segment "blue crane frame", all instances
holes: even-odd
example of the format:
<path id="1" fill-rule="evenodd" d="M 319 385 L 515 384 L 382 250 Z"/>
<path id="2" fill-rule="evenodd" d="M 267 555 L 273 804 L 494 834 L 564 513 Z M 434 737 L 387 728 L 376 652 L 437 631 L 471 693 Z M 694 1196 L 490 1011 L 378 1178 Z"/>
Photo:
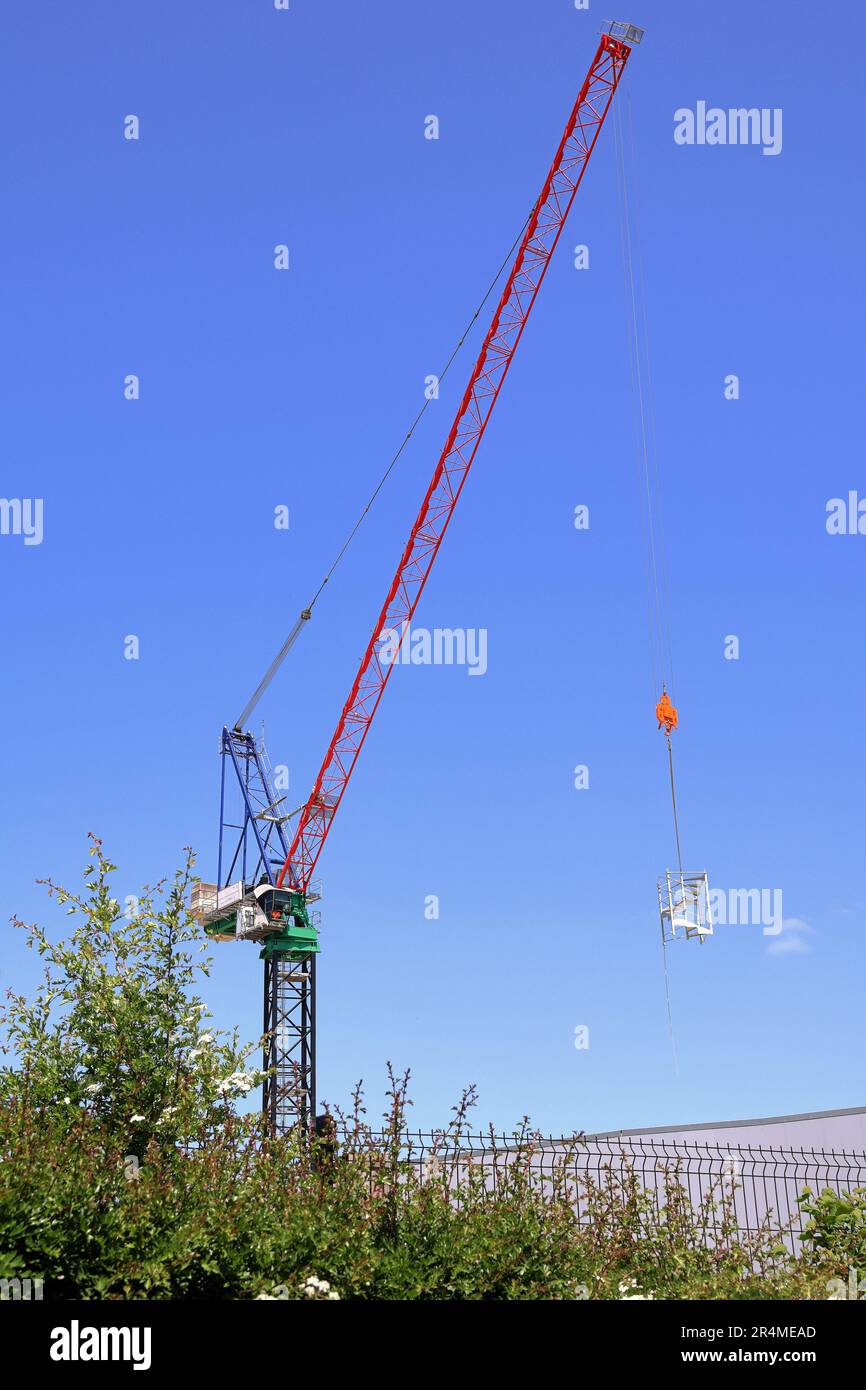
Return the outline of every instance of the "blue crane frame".
<path id="1" fill-rule="evenodd" d="M 298 1125 L 303 1135 L 312 1133 L 316 1110 L 315 1017 L 316 959 L 313 953 L 300 960 L 263 950 L 264 972 L 263 1023 L 263 1070 L 262 1110 L 272 1135 L 285 1135 Z M 221 768 L 218 887 L 223 889 L 241 877 L 247 887 L 259 883 L 264 876 L 273 886 L 278 868 L 284 863 L 290 849 L 284 831 L 285 816 L 280 812 L 262 750 L 251 733 L 224 726 L 221 737 Z M 233 771 L 241 801 L 232 798 L 229 768 Z M 239 820 L 229 820 L 229 804 L 240 805 Z"/>

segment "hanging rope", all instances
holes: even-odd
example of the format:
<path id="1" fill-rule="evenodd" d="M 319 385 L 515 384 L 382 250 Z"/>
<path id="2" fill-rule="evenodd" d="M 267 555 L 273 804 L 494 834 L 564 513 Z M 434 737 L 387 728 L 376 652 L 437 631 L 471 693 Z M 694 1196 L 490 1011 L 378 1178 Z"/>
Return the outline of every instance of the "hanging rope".
<path id="1" fill-rule="evenodd" d="M 658 553 L 658 567 L 661 595 L 661 609 L 664 630 L 659 637 L 666 643 L 670 690 L 676 689 L 670 612 L 667 547 L 661 471 L 656 443 L 654 395 L 641 231 L 640 205 L 633 173 L 634 192 L 632 200 L 634 209 L 638 294 L 642 323 L 645 365 L 649 453 L 652 463 L 655 526 L 659 538 Z M 629 131 L 629 148 L 632 172 L 636 167 L 634 121 L 630 85 L 626 82 L 626 109 Z"/>
<path id="2" fill-rule="evenodd" d="M 676 842 L 678 866 L 681 879 L 683 875 L 683 867 L 678 820 L 672 747 L 670 735 L 666 735 L 666 739 L 668 751 L 673 815 Z"/>
<path id="3" fill-rule="evenodd" d="M 662 931 L 661 941 L 667 1017 L 668 1029 L 675 1075 L 679 1075 L 678 1055 L 676 1046 L 672 1010 L 671 992 L 665 939 Z"/>
<path id="4" fill-rule="evenodd" d="M 426 398 L 397 449 L 390 459 L 383 473 L 308 605 L 303 609 L 283 644 L 235 723 L 234 729 L 242 729 L 277 673 L 306 623 L 310 620 L 315 604 L 348 550 L 363 522 L 425 414 L 432 397 Z M 439 383 L 444 380 L 471 330 L 497 285 L 504 271 L 510 264 L 515 250 L 521 240 L 534 208 L 525 219 L 483 296 L 438 376 Z"/>
<path id="5" fill-rule="evenodd" d="M 626 106 L 628 114 L 628 142 L 619 108 L 614 113 L 617 179 L 626 316 L 629 329 L 629 355 L 636 442 L 636 461 L 644 546 L 644 565 L 651 675 L 654 697 L 662 687 L 656 708 L 659 729 L 664 731 L 667 746 L 674 831 L 679 872 L 682 881 L 683 870 L 671 733 L 678 725 L 678 714 L 667 691 L 674 688 L 674 676 L 666 550 L 661 499 L 661 478 L 655 434 L 655 417 L 638 200 L 633 188 L 635 160 L 634 126 L 629 85 L 626 81 Z M 664 926 L 662 918 L 661 939 L 667 1023 L 675 1075 L 679 1074 Z"/>
<path id="6" fill-rule="evenodd" d="M 652 686 L 655 692 L 663 682 L 663 656 L 657 637 L 660 627 L 660 592 L 653 523 L 652 494 L 649 484 L 648 443 L 645 391 L 641 361 L 641 345 L 632 249 L 631 220 L 621 112 L 618 107 L 614 113 L 615 158 L 620 219 L 624 297 L 629 340 L 629 365 L 633 419 L 636 442 L 636 463 L 639 495 L 641 499 L 641 520 L 644 544 L 643 551 Z"/>

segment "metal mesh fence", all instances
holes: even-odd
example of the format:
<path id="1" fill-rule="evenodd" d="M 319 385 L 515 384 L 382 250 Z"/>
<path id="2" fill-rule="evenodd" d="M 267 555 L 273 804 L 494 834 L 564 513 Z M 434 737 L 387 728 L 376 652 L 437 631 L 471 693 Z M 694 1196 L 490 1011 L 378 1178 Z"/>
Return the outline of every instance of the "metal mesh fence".
<path id="1" fill-rule="evenodd" d="M 459 1185 L 471 1175 L 494 1192 L 513 1163 L 523 1164 L 535 1189 L 552 1194 L 567 1191 L 581 1223 L 588 1221 L 592 1192 L 606 1191 L 612 1197 L 638 1187 L 659 1210 L 672 1201 L 672 1194 L 686 1198 L 711 1244 L 725 1219 L 744 1235 L 771 1229 L 796 1254 L 807 1222 L 798 1200 L 806 1187 L 816 1194 L 828 1188 L 838 1194 L 866 1185 L 866 1154 L 844 1151 L 735 1145 L 675 1138 L 629 1136 L 558 1139 L 532 1135 L 513 1137 L 491 1134 L 453 1134 L 418 1131 L 401 1135 L 398 1158 L 404 1173 L 413 1170 L 420 1181 L 446 1178 L 459 1202 Z M 339 1137 L 357 1152 L 367 1146 L 379 1152 L 391 1142 L 385 1134 L 348 1135 L 345 1131 Z"/>

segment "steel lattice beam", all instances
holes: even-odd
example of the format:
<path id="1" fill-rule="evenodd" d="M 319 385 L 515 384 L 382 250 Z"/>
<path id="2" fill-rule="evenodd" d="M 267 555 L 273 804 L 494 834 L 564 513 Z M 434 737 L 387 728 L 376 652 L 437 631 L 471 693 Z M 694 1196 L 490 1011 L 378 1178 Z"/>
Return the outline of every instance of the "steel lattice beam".
<path id="1" fill-rule="evenodd" d="M 315 955 L 302 962 L 293 962 L 276 953 L 265 960 L 264 991 L 264 1032 L 266 1039 L 262 1064 L 266 1074 L 263 1086 L 262 1106 L 270 1134 L 274 1136 L 285 1135 L 298 1125 L 303 1135 L 312 1133 L 315 1115 Z"/>
<path id="2" fill-rule="evenodd" d="M 278 951 L 264 957 L 264 1057 L 263 1110 L 271 1135 L 285 1134 L 298 1124 L 305 1135 L 312 1132 L 315 1114 L 315 954 L 302 961 L 289 960 Z M 249 887 L 265 879 L 272 884 L 289 848 L 279 802 L 275 795 L 263 753 L 250 732 L 224 728 L 221 742 L 222 764 L 218 886 L 224 888 L 241 878 Z M 231 796 L 232 772 L 240 795 Z"/>
<path id="3" fill-rule="evenodd" d="M 303 810 L 277 881 L 305 891 L 395 662 L 384 662 L 376 644 L 385 629 L 399 634 L 398 649 L 414 613 L 579 186 L 631 50 L 625 42 L 604 33 L 568 121 L 541 192 L 530 217 L 504 290 L 367 647 L 309 798 Z"/>

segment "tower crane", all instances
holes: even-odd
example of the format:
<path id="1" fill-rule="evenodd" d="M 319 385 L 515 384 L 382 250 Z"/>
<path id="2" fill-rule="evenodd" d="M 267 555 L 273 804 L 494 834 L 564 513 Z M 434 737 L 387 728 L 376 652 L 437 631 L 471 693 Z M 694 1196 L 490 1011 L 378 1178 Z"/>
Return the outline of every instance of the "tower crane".
<path id="1" fill-rule="evenodd" d="M 320 894 L 313 874 L 393 668 L 394 660 L 384 661 L 378 642 L 384 630 L 405 635 L 439 550 L 631 52 L 644 34 L 637 26 L 615 22 L 606 26 L 557 146 L 549 171 L 525 227 L 497 306 L 312 789 L 289 838 L 291 815 L 283 809 L 285 798 L 277 796 L 265 750 L 246 727 L 249 717 L 312 612 L 305 608 L 238 721 L 222 729 L 219 860 L 216 884 L 197 884 L 190 909 L 214 940 L 256 940 L 264 963 L 264 1067 L 263 1108 L 270 1133 L 280 1135 L 297 1126 L 309 1134 L 316 1114 L 315 1007 L 318 920 L 312 905 Z"/>

